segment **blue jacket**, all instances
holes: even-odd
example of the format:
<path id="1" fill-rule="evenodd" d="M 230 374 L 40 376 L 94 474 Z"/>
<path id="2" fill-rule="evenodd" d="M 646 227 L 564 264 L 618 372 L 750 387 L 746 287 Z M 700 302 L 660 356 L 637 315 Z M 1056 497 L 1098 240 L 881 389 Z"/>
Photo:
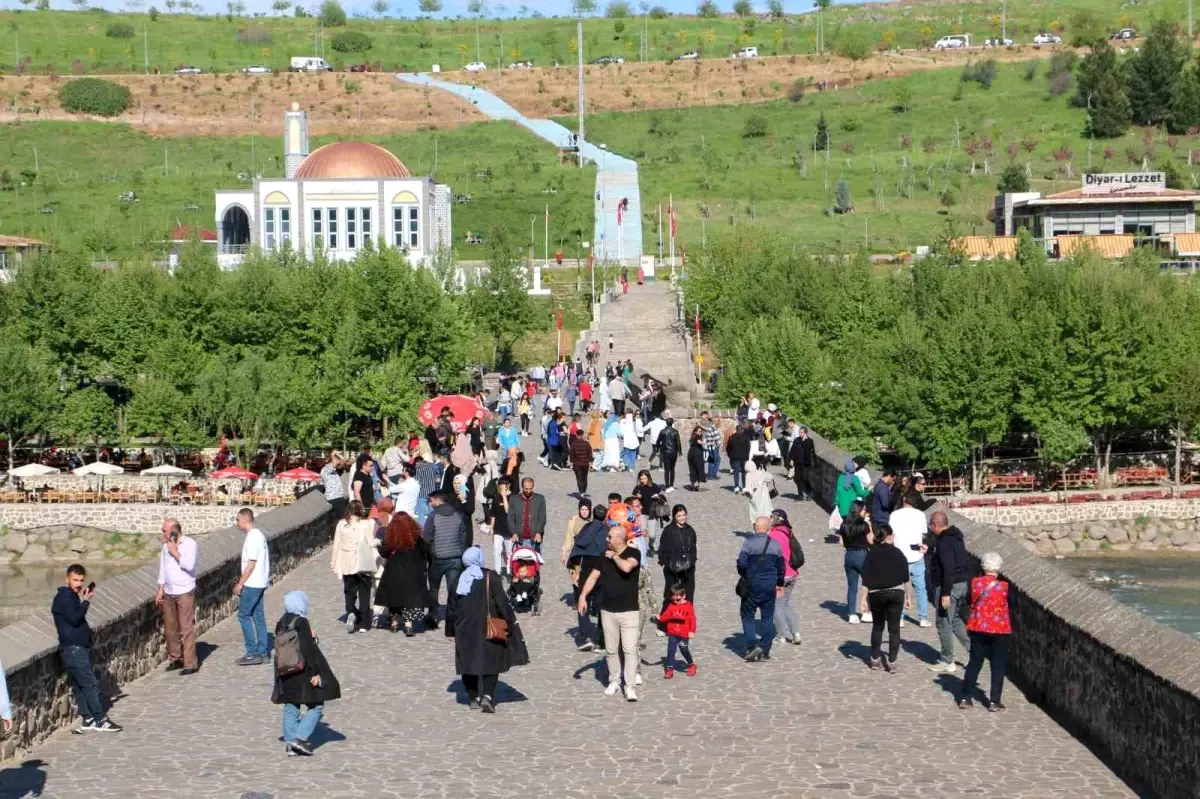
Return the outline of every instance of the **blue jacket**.
<path id="1" fill-rule="evenodd" d="M 881 479 L 875 485 L 872 494 L 869 507 L 869 516 L 873 525 L 888 524 L 890 519 L 890 510 L 892 502 L 892 495 L 891 488 Z"/>
<path id="2" fill-rule="evenodd" d="M 520 435 L 518 430 L 511 426 L 505 430 L 502 426 L 498 434 L 499 449 L 506 449 L 519 448 L 520 444 Z"/>
<path id="3" fill-rule="evenodd" d="M 780 544 L 766 534 L 756 534 L 745 539 L 737 559 L 737 570 L 740 575 L 746 577 L 750 585 L 750 600 L 757 603 L 765 601 L 774 595 L 776 588 L 784 585 L 785 573 L 785 564 Z"/>
<path id="4" fill-rule="evenodd" d="M 92 644 L 92 634 L 86 616 L 90 603 L 81 600 L 76 592 L 65 586 L 60 586 L 53 600 L 51 609 L 57 632 L 60 646 L 75 646 L 90 648 Z"/>
<path id="5" fill-rule="evenodd" d="M 602 521 L 592 520 L 576 536 L 573 548 L 569 557 L 573 559 L 579 557 L 598 557 L 602 556 L 607 546 L 607 527 Z"/>

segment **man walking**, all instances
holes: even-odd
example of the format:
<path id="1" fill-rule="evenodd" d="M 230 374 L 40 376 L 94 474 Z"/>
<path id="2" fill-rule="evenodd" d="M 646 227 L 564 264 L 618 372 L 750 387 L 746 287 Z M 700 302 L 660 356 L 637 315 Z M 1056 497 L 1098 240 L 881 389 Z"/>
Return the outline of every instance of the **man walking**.
<path id="1" fill-rule="evenodd" d="M 708 411 L 702 411 L 701 415 L 702 443 L 706 456 L 707 476 L 710 481 L 716 481 L 719 475 L 721 438 L 720 431 L 712 421 Z"/>
<path id="2" fill-rule="evenodd" d="M 502 463 L 506 461 L 510 450 L 518 449 L 520 445 L 520 436 L 519 432 L 513 425 L 511 418 L 506 416 L 504 419 L 497 437 L 497 443 L 499 451 L 499 459 Z"/>
<path id="3" fill-rule="evenodd" d="M 931 581 L 936 590 L 936 625 L 941 648 L 941 656 L 939 662 L 928 667 L 933 672 L 951 674 L 956 671 L 954 656 L 954 638 L 958 639 L 965 651 L 969 654 L 970 643 L 966 627 L 966 620 L 969 607 L 969 566 L 963 534 L 956 527 L 950 526 L 945 513 L 937 512 L 931 516 L 929 527 L 935 538 L 935 547 L 933 552 Z M 913 502 L 919 501 L 915 496 Z"/>
<path id="4" fill-rule="evenodd" d="M 926 580 L 926 566 L 924 556 L 927 548 L 922 542 L 928 527 L 924 513 L 916 507 L 917 499 L 916 494 L 908 493 L 903 498 L 903 506 L 890 514 L 890 521 L 882 522 L 890 525 L 894 535 L 893 545 L 902 551 L 908 563 L 908 570 L 911 584 L 917 600 L 919 624 L 922 628 L 931 626 L 928 616 L 928 600 Z M 875 489 L 875 497 L 888 479 L 890 472 L 885 474 Z M 873 497 L 871 514 L 872 524 L 875 525 L 875 501 Z"/>
<path id="5" fill-rule="evenodd" d="M 583 499 L 587 493 L 588 479 L 592 461 L 592 449 L 587 437 L 581 432 L 569 435 L 568 454 L 571 467 L 576 479 L 579 499 Z"/>
<path id="6" fill-rule="evenodd" d="M 815 447 L 806 426 L 799 426 L 798 433 L 794 432 L 789 454 L 798 497 L 802 501 L 807 501 L 812 499 L 811 483 L 808 470 L 816 464 Z"/>
<path id="7" fill-rule="evenodd" d="M 895 469 L 886 469 L 880 478 L 879 482 L 875 485 L 869 500 L 869 516 L 873 527 L 888 524 L 891 516 L 891 508 L 893 500 L 891 489 L 896 477 Z M 921 535 L 925 530 L 924 518 L 922 513 Z M 920 543 L 919 538 L 913 543 Z M 900 541 L 899 534 L 895 540 Z"/>
<path id="8" fill-rule="evenodd" d="M 268 632 L 265 621 L 264 595 L 269 583 L 270 569 L 268 545 L 264 533 L 254 525 L 254 512 L 249 508 L 243 508 L 237 513 L 236 526 L 245 534 L 241 555 L 241 573 L 233 589 L 233 594 L 240 598 L 237 615 L 242 632 L 246 651 L 243 657 L 236 661 L 237 665 L 258 665 L 268 661 Z"/>
<path id="9" fill-rule="evenodd" d="M 535 549 L 540 552 L 546 525 L 546 502 L 544 496 L 534 492 L 534 479 L 526 476 L 521 483 L 521 492 L 512 498 L 508 513 L 509 530 L 512 534 L 514 545 L 520 540 L 532 541 Z"/>
<path id="10" fill-rule="evenodd" d="M 587 614 L 587 598 L 599 583 L 600 587 L 600 613 L 604 639 L 609 683 L 605 690 L 605 695 L 614 696 L 621 690 L 623 677 L 625 699 L 630 702 L 638 701 L 635 689 L 639 664 L 639 589 L 641 554 L 638 548 L 628 543 L 625 528 L 619 525 L 608 529 L 608 547 L 599 563 L 599 568 L 590 573 L 580 592 L 577 608 L 579 615 Z"/>
<path id="11" fill-rule="evenodd" d="M 625 401 L 628 395 L 628 389 L 622 377 L 618 373 L 610 379 L 608 388 L 610 400 L 612 401 L 614 412 L 619 416 L 623 416 L 625 411 Z"/>
<path id="12" fill-rule="evenodd" d="M 173 518 L 166 518 L 161 529 L 163 544 L 160 556 L 156 603 L 162 608 L 164 632 L 169 660 L 167 671 L 182 670 L 180 675 L 189 676 L 198 672 L 195 625 L 195 596 L 197 557 L 197 545 L 194 539 L 183 536 L 179 522 Z"/>
<path id="13" fill-rule="evenodd" d="M 751 441 L 750 423 L 748 421 L 733 432 L 726 443 L 726 451 L 730 461 L 734 485 L 734 493 L 742 493 L 745 489 L 745 470 L 746 464 L 750 457 Z"/>
<path id="14" fill-rule="evenodd" d="M 457 602 L 456 591 L 459 578 L 463 572 L 462 556 L 466 548 L 465 519 L 448 500 L 451 495 L 444 491 L 434 491 L 430 497 L 432 510 L 424 524 L 423 537 L 430 546 L 432 557 L 429 569 L 430 614 L 426 618 L 426 625 L 432 629 L 436 628 L 436 612 L 441 581 L 445 580 L 447 587 L 446 637 L 453 637 L 454 631 L 453 617 Z"/>
<path id="15" fill-rule="evenodd" d="M 776 600 L 783 596 L 785 577 L 785 564 L 781 547 L 777 541 L 769 536 L 771 521 L 769 517 L 761 516 L 754 521 L 754 534 L 744 540 L 736 565 L 739 576 L 738 590 L 741 601 L 740 613 L 746 650 L 743 661 L 750 663 L 768 660 L 775 633 L 774 614 Z M 761 636 L 756 636 L 756 612 L 760 616 Z"/>
<path id="16" fill-rule="evenodd" d="M 415 475 L 416 471 L 414 465 L 406 463 L 400 473 L 398 482 L 391 490 L 391 494 L 395 508 L 395 512 L 402 512 L 421 522 L 418 512 L 418 505 L 421 491 L 421 487 Z"/>
<path id="17" fill-rule="evenodd" d="M 396 485 L 401 477 L 407 458 L 407 453 L 404 446 L 405 440 L 402 436 L 397 436 L 392 446 L 386 449 L 380 461 L 379 466 L 386 478 L 389 488 Z"/>
<path id="18" fill-rule="evenodd" d="M 329 460 L 321 470 L 320 475 L 322 482 L 325 500 L 333 507 L 335 518 L 340 519 L 344 517 L 347 505 L 346 488 L 342 475 L 346 465 L 346 460 L 343 454 L 337 450 L 330 453 Z"/>
<path id="19" fill-rule="evenodd" d="M 437 488 L 438 484 L 438 467 L 435 463 L 418 458 L 414 468 L 414 478 L 417 482 L 419 488 L 416 509 L 416 519 L 419 525 L 424 525 L 430 513 L 431 507 L 430 497 Z"/>
<path id="20" fill-rule="evenodd" d="M 92 632 L 86 618 L 96 583 L 85 586 L 86 570 L 82 565 L 72 564 L 66 571 L 65 585 L 59 588 L 52 602 L 51 610 L 57 633 L 61 657 L 82 719 L 81 725 L 72 731 L 77 734 L 95 731 L 106 732 L 120 732 L 122 728 L 107 718 L 103 711 L 99 693 L 99 683 L 95 675 L 92 660 Z"/>

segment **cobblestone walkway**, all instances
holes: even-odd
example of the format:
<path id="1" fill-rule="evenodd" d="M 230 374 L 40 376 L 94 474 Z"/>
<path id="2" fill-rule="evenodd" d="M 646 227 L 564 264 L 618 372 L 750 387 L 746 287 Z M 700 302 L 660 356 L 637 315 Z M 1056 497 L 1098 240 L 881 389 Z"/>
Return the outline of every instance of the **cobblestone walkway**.
<path id="1" fill-rule="evenodd" d="M 999 793 L 1007 797 L 1121 797 L 1133 794 L 1082 745 L 1009 686 L 1006 714 L 958 711 L 952 700 L 958 677 L 937 677 L 923 668 L 936 646 L 935 630 L 907 626 L 899 675 L 868 671 L 861 658 L 870 626 L 848 626 L 839 614 L 844 590 L 840 548 L 820 541 L 826 518 L 817 507 L 779 498 L 796 524 L 808 558 L 795 599 L 804 633 L 803 646 L 778 646 L 771 662 L 746 666 L 731 649 L 740 649 L 733 563 L 749 518 L 746 502 L 723 487 L 696 494 L 678 490 L 672 498 L 687 504 L 699 536 L 697 676 L 664 682 L 657 665 L 644 666 L 646 684 L 636 705 L 602 695 L 597 655 L 577 653 L 568 632 L 575 622 L 570 607 L 551 598 L 541 618 L 521 618 L 533 664 L 503 676 L 499 712 L 490 718 L 470 711 L 456 689 L 452 643 L 439 632 L 410 639 L 384 632 L 350 636 L 335 621 L 342 608 L 341 588 L 323 556 L 292 573 L 268 593 L 268 624 L 278 619 L 284 591 L 304 588 L 311 598 L 311 616 L 345 696 L 328 707 L 315 758 L 285 758 L 280 740 L 280 709 L 269 703 L 270 667 L 237 668 L 232 661 L 242 653 L 236 620 L 218 625 L 203 641 L 211 649 L 199 674 L 189 678 L 160 671 L 130 685 L 111 713 L 126 729 L 120 735 L 56 736 L 31 754 L 41 765 L 13 765 L 0 772 L 0 797 L 26 796 L 44 780 L 45 797 L 453 797 L 740 797 L 956 797 Z M 566 522 L 575 509 L 572 475 L 542 469 L 531 459 L 539 490 L 549 498 L 548 596 L 561 598 L 570 584 L 555 560 Z M 630 489 L 629 475 L 593 475 L 592 496 Z M 665 641 L 651 636 L 642 657 L 657 664 Z"/>

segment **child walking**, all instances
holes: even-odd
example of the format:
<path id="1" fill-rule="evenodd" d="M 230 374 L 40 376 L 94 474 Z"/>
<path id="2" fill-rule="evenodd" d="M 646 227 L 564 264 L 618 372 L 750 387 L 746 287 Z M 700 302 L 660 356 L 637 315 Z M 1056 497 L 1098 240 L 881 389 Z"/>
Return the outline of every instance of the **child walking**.
<path id="1" fill-rule="evenodd" d="M 675 584 L 671 591 L 672 600 L 658 617 L 658 622 L 664 625 L 667 636 L 667 653 L 664 663 L 664 679 L 672 679 L 674 675 L 677 649 L 682 656 L 686 665 L 686 675 L 695 676 L 697 668 L 691 655 L 689 641 L 694 637 L 697 627 L 695 611 L 692 602 L 688 601 L 686 587 L 681 584 Z"/>

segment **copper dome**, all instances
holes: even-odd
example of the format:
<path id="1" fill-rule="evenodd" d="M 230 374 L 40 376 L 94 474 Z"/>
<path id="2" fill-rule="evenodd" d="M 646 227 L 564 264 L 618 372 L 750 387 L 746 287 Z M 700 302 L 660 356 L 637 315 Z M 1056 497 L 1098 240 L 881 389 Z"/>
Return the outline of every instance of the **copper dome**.
<path id="1" fill-rule="evenodd" d="M 297 169 L 294 177 L 298 179 L 319 178 L 407 178 L 411 176 L 406 166 L 386 149 L 370 143 L 359 141 L 339 141 L 322 146 L 307 156 Z"/>

